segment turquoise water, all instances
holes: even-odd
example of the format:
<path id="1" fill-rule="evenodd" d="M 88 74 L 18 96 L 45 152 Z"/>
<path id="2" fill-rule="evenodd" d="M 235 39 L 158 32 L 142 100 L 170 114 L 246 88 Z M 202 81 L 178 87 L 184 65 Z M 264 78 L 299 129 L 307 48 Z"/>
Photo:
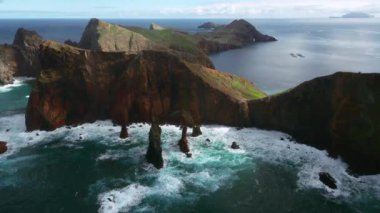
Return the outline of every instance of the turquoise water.
<path id="1" fill-rule="evenodd" d="M 177 126 L 162 126 L 163 152 L 166 167 L 159 171 L 145 162 L 144 156 L 147 150 L 149 126 L 145 124 L 135 124 L 130 127 L 130 138 L 126 140 L 118 139 L 119 129 L 106 120 L 71 128 L 64 127 L 52 132 L 37 131 L 25 133 L 24 112 L 16 111 L 0 117 L 0 140 L 9 141 L 9 151 L 0 158 L 0 212 L 103 212 L 107 213 L 116 212 L 380 212 L 380 176 L 371 176 L 353 177 L 345 171 L 346 166 L 343 162 L 329 158 L 326 152 L 281 139 L 288 136 L 282 133 L 249 128 L 240 130 L 222 126 L 206 126 L 202 128 L 203 135 L 196 138 L 188 137 L 193 158 L 189 159 L 179 151 L 177 143 L 181 133 Z M 12 97 L 16 100 L 23 100 L 25 94 L 19 91 L 28 91 L 31 87 L 27 84 L 20 85 L 0 94 L 0 99 L 4 100 L 8 97 Z M 320 171 L 330 172 L 338 182 L 338 190 L 332 190 L 323 185 L 317 178 Z M 7 110 L 20 108 L 19 102 L 9 102 Z M 237 151 L 229 148 L 233 141 L 237 141 L 242 149 Z"/>

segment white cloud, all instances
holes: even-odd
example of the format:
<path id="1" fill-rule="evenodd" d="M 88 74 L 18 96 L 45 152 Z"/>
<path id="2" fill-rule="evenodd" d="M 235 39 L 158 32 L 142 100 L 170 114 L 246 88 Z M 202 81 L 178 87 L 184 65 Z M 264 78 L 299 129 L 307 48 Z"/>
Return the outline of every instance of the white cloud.
<path id="1" fill-rule="evenodd" d="M 243 2 L 217 3 L 199 6 L 187 7 L 179 7 L 165 8 L 160 11 L 161 14 L 165 16 L 172 16 L 176 15 L 185 16 L 190 16 L 194 15 L 204 17 L 235 17 L 239 16 L 250 17 L 308 17 L 323 17 L 333 15 L 337 15 L 352 11 L 359 11 L 368 12 L 376 14 L 380 14 L 380 0 L 323 0 L 307 0 L 294 2 L 296 0 L 256 0 L 258 1 Z"/>

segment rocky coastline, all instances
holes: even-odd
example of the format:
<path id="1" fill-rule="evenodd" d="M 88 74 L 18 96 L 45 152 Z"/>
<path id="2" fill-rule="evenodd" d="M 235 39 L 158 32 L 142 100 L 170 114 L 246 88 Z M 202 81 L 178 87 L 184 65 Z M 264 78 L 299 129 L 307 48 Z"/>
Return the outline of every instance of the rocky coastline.
<path id="1" fill-rule="evenodd" d="M 211 32 L 192 35 L 170 29 L 144 29 L 110 24 L 93 18 L 87 26 L 79 43 L 71 42 L 62 43 L 44 40 L 33 31 L 20 30 L 12 46 L 0 46 L 0 83 L 9 83 L 15 75 L 37 76 L 37 80 L 30 95 L 26 115 L 27 130 L 51 130 L 68 125 L 75 125 L 108 119 L 121 127 L 121 138 L 128 138 L 128 125 L 137 122 L 145 122 L 153 124 L 149 135 L 149 144 L 146 159 L 157 168 L 163 168 L 162 150 L 160 144 L 161 124 L 167 123 L 182 126 L 182 136 L 177 145 L 188 157 L 192 156 L 187 144 L 187 128 L 193 128 L 193 136 L 199 136 L 201 132 L 200 126 L 206 124 L 216 124 L 241 127 L 254 127 L 282 131 L 291 135 L 298 141 L 322 149 L 326 149 L 332 156 L 341 157 L 348 163 L 352 172 L 359 174 L 380 174 L 380 119 L 378 110 L 380 106 L 380 91 L 377 86 L 380 81 L 380 74 L 339 73 L 311 80 L 283 93 L 269 97 L 250 82 L 240 77 L 215 70 L 213 65 L 207 54 L 243 47 L 258 42 L 277 41 L 274 37 L 260 33 L 257 29 L 245 20 L 236 20 L 228 25 L 217 27 Z M 239 147 L 235 141 L 234 148 Z"/>

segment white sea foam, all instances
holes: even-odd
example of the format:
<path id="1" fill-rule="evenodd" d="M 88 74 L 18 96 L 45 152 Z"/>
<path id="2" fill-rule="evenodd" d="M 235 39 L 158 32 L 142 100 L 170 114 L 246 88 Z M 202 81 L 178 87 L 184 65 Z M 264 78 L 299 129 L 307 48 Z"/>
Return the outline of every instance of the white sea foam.
<path id="1" fill-rule="evenodd" d="M 115 161 L 127 158 L 129 163 L 136 164 L 136 178 L 132 181 L 127 181 L 124 189 L 114 189 L 99 195 L 100 212 L 123 212 L 128 211 L 134 207 L 143 208 L 139 205 L 144 198 L 155 197 L 172 200 L 184 198 L 194 200 L 205 194 L 211 193 L 234 182 L 237 172 L 251 167 L 254 173 L 256 159 L 275 165 L 291 167 L 297 171 L 297 179 L 298 190 L 319 189 L 327 197 L 350 199 L 357 197 L 364 193 L 373 192 L 380 200 L 380 175 L 356 177 L 352 176 L 346 172 L 347 165 L 340 160 L 330 158 L 326 152 L 304 145 L 295 143 L 287 140 L 288 135 L 274 131 L 267 131 L 250 128 L 239 130 L 233 128 L 221 126 L 208 126 L 202 127 L 203 135 L 195 138 L 187 137 L 193 157 L 188 159 L 179 149 L 177 144 L 181 134 L 178 127 L 170 125 L 162 125 L 162 144 L 165 167 L 159 171 L 145 162 L 145 157 L 148 141 L 149 124 L 134 124 L 129 127 L 129 139 L 125 140 L 119 139 L 120 127 L 114 127 L 110 121 L 101 121 L 70 128 L 64 127 L 51 132 L 37 131 L 25 133 L 24 115 L 20 114 L 0 118 L 0 139 L 8 142 L 9 150 L 2 158 L 12 155 L 23 148 L 60 139 L 67 142 L 58 145 L 75 149 L 80 148 L 83 141 L 93 141 L 107 146 L 108 150 L 98 156 L 96 161 L 100 162 Z M 319 181 L 319 172 L 328 172 L 337 180 L 338 190 L 331 190 Z M 229 147 L 235 140 L 242 150 L 234 150 Z M 144 203 L 144 207 L 154 211 L 153 206 L 147 207 Z M 120 146 L 126 147 L 120 150 Z"/>
<path id="2" fill-rule="evenodd" d="M 25 77 L 17 77 L 12 84 L 8 84 L 3 86 L 0 86 L 0 93 L 3 93 L 11 91 L 13 88 L 18 87 L 24 85 L 26 81 L 32 80 L 35 78 Z"/>
<path id="3" fill-rule="evenodd" d="M 115 190 L 99 195 L 99 201 L 101 205 L 99 212 L 102 213 L 110 213 L 127 212 L 133 207 L 140 203 L 148 193 L 150 189 L 147 187 L 137 184 L 132 184 L 122 189 Z"/>

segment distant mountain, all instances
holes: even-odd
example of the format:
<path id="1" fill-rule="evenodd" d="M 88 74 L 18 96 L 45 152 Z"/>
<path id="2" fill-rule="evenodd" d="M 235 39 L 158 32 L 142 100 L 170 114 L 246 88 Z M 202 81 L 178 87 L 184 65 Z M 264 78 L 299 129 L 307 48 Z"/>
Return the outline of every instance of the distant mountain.
<path id="1" fill-rule="evenodd" d="M 374 18 L 374 16 L 370 14 L 362 12 L 351 12 L 349 13 L 348 13 L 340 17 L 329 17 L 332 18 Z"/>

